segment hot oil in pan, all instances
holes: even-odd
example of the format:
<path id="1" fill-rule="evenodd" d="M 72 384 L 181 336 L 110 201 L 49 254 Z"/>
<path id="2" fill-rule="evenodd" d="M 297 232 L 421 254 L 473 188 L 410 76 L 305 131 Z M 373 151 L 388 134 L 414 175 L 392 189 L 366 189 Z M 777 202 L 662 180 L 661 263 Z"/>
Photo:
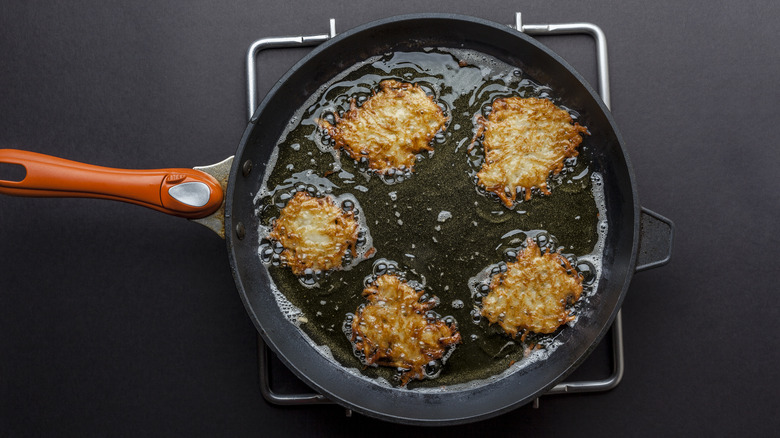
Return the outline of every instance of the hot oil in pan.
<path id="1" fill-rule="evenodd" d="M 518 202 L 513 210 L 505 208 L 495 197 L 477 189 L 474 180 L 484 158 L 480 144 L 468 151 L 475 132 L 474 115 L 489 113 L 489 104 L 496 98 L 512 96 L 548 98 L 577 118 L 577 113 L 556 100 L 554 91 L 531 80 L 519 69 L 477 52 L 451 49 L 433 49 L 422 52 L 395 52 L 371 59 L 350 69 L 327 84 L 300 109 L 281 138 L 263 185 L 255 199 L 262 235 L 294 191 L 303 189 L 337 196 L 351 194 L 357 201 L 361 218 L 370 230 L 376 255 L 346 270 L 332 271 L 314 287 L 308 287 L 288 269 L 268 266 L 275 284 L 287 300 L 302 313 L 296 317 L 300 328 L 318 345 L 326 345 L 335 360 L 368 376 L 396 382 L 394 368 L 362 366 L 342 330 L 346 317 L 366 301 L 362 296 L 365 278 L 393 263 L 411 279 L 425 285 L 426 293 L 437 296 L 440 303 L 434 310 L 441 315 L 456 318 L 462 339 L 436 379 L 410 382 L 409 388 L 450 385 L 498 375 L 517 362 L 521 367 L 531 340 L 552 351 L 556 335 L 534 336 L 525 343 L 513 340 L 479 318 L 474 296 L 478 294 L 479 279 L 510 258 L 529 235 L 576 259 L 592 284 L 600 269 L 599 226 L 599 208 L 594 198 L 594 181 L 600 178 L 588 169 L 590 141 L 586 136 L 575 159 L 569 159 L 563 172 L 549 184 L 553 195 L 543 196 L 536 192 L 530 201 Z M 352 97 L 359 104 L 367 100 L 385 78 L 417 83 L 443 106 L 450 119 L 445 130 L 433 142 L 434 152 L 421 155 L 411 176 L 381 179 L 366 173 L 348 156 L 335 154 L 316 122 L 347 110 Z M 577 306 L 582 306 L 593 291 L 587 289 Z"/>

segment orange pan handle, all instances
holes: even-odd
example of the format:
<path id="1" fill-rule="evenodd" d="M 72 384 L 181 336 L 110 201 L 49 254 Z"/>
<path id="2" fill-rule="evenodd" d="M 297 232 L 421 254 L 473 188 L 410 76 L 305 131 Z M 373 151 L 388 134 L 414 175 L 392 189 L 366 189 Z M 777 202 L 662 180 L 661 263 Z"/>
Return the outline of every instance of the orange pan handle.
<path id="1" fill-rule="evenodd" d="M 0 163 L 22 165 L 26 171 L 25 177 L 19 181 L 0 180 L 0 194 L 31 197 L 73 197 L 111 199 L 140 205 L 176 216 L 194 219 L 208 216 L 220 208 L 223 200 L 223 192 L 218 181 L 210 175 L 197 170 L 185 168 L 142 170 L 131 170 L 110 168 L 91 165 L 32 152 L 10 149 L 0 149 Z"/>

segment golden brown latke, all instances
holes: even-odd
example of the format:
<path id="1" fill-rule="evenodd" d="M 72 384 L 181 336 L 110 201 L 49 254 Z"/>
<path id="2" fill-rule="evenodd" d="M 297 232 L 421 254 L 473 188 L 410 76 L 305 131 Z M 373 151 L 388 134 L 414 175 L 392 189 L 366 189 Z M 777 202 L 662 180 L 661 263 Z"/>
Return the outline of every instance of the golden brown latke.
<path id="1" fill-rule="evenodd" d="M 369 304 L 359 308 L 352 322 L 351 339 L 357 349 L 364 354 L 366 363 L 397 367 L 408 370 L 401 376 L 402 386 L 412 379 L 425 379 L 424 366 L 430 362 L 442 358 L 449 346 L 459 343 L 461 338 L 456 328 L 440 320 L 431 322 L 426 317 L 425 312 L 435 306 L 434 300 L 420 302 L 423 291 L 417 291 L 395 275 L 386 274 L 379 277 L 363 291 L 363 295 L 369 300 Z"/>
<path id="2" fill-rule="evenodd" d="M 514 337 L 521 331 L 529 331 L 537 333 L 552 333 L 565 323 L 571 321 L 575 317 L 566 310 L 566 304 L 578 301 L 582 291 L 582 281 L 579 275 L 571 266 L 567 259 L 558 253 L 549 253 L 541 254 L 540 249 L 533 239 L 529 238 L 525 249 L 519 253 L 515 262 L 508 263 L 506 272 L 495 275 L 491 281 L 489 294 L 483 298 L 481 314 L 492 323 L 498 323 L 506 333 Z"/>
<path id="3" fill-rule="evenodd" d="M 345 211 L 337 205 L 330 196 L 320 198 L 311 196 L 305 192 L 297 192 L 281 211 L 279 218 L 275 220 L 269 239 L 280 242 L 284 249 L 281 255 L 282 263 L 291 268 L 295 275 L 302 275 L 307 268 L 314 270 L 327 270 L 340 267 L 346 251 L 350 249 L 355 256 L 359 225 L 353 213 Z"/>
<path id="4" fill-rule="evenodd" d="M 447 120 L 441 108 L 416 84 L 405 83 L 395 80 L 385 80 L 380 83 L 380 90 L 358 108 L 353 98 L 347 112 L 340 119 L 336 113 L 336 125 L 320 120 L 320 125 L 334 140 L 337 148 L 345 151 L 352 159 L 359 161 L 362 157 L 366 157 L 370 168 L 382 174 L 391 169 L 399 169 L 403 166 L 411 171 L 416 160 L 416 154 L 424 150 L 432 150 L 430 144 L 437 132 L 443 128 Z"/>
<path id="5" fill-rule="evenodd" d="M 492 111 L 487 118 L 478 115 L 477 121 L 478 127 L 475 139 L 484 132 L 483 146 L 485 153 L 485 162 L 477 175 L 479 184 L 487 190 L 496 194 L 507 207 L 513 207 L 518 188 L 524 188 L 526 201 L 531 198 L 531 188 L 538 187 L 544 194 L 550 194 L 546 183 L 550 173 L 556 174 L 561 171 L 565 158 L 577 156 L 578 152 L 576 148 L 582 141 L 581 134 L 587 134 L 587 128 L 576 123 L 572 124 L 572 119 L 568 112 L 557 107 L 547 99 L 511 97 L 496 99 L 492 105 Z"/>

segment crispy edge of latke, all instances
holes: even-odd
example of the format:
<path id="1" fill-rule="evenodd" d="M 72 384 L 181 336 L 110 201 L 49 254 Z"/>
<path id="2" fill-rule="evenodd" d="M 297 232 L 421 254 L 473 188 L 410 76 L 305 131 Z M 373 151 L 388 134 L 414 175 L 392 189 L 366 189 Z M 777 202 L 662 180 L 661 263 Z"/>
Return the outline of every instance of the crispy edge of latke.
<path id="1" fill-rule="evenodd" d="M 424 151 L 433 151 L 431 143 L 437 133 L 445 127 L 451 117 L 445 115 L 443 111 L 434 98 L 423 91 L 419 84 L 405 82 L 394 79 L 384 79 L 379 84 L 379 91 L 374 89 L 370 98 L 359 107 L 355 98 L 350 98 L 350 108 L 340 117 L 336 111 L 332 114 L 334 118 L 334 125 L 323 119 L 317 119 L 317 125 L 334 140 L 336 151 L 344 150 L 354 161 L 359 162 L 364 156 L 368 161 L 368 165 L 371 170 L 383 175 L 387 174 L 389 170 L 398 170 L 402 166 L 407 166 L 408 170 L 413 171 L 417 153 Z M 353 121 L 357 119 L 364 109 L 371 111 L 371 101 L 380 95 L 409 90 L 420 90 L 430 102 L 434 111 L 434 116 L 437 116 L 437 129 L 432 132 L 425 132 L 425 142 L 417 142 L 408 152 L 403 164 L 395 167 L 387 163 L 385 159 L 372 159 L 370 151 L 363 149 L 358 145 L 352 145 L 345 141 L 340 125 L 343 120 Z"/>
<path id="2" fill-rule="evenodd" d="M 518 333 L 522 332 L 521 338 L 521 342 L 525 341 L 527 335 L 532 332 L 534 333 L 547 334 L 553 333 L 566 323 L 573 321 L 576 317 L 571 311 L 568 306 L 577 302 L 580 298 L 583 290 L 582 283 L 582 278 L 578 271 L 572 267 L 570 262 L 558 252 L 542 252 L 540 248 L 533 238 L 529 237 L 526 241 L 526 245 L 524 249 L 517 254 L 516 261 L 508 263 L 507 265 L 513 264 L 517 265 L 521 259 L 538 257 L 552 259 L 554 258 L 558 265 L 564 270 L 562 274 L 575 280 L 578 287 L 574 293 L 566 296 L 564 306 L 559 319 L 560 323 L 552 330 L 542 332 L 533 331 L 527 326 L 512 326 L 504 323 L 503 319 L 497 314 L 494 319 L 491 314 L 486 314 L 483 306 L 480 310 L 480 314 L 488 319 L 491 324 L 497 323 L 506 334 L 516 339 Z M 508 266 L 507 272 L 500 273 L 493 276 L 490 283 L 490 293 L 484 297 L 489 296 L 497 286 L 503 282 L 511 267 Z"/>
<path id="3" fill-rule="evenodd" d="M 437 302 L 433 297 L 426 301 L 420 301 L 424 293 L 424 290 L 416 290 L 405 281 L 392 274 L 383 274 L 364 288 L 363 295 L 370 302 L 359 306 L 352 321 L 350 341 L 356 349 L 362 351 L 365 365 L 374 365 L 397 368 L 406 370 L 400 376 L 401 386 L 406 386 L 411 379 L 421 380 L 425 379 L 424 367 L 431 361 L 442 359 L 449 349 L 462 341 L 460 334 L 455 324 L 448 324 L 439 317 L 433 323 L 429 323 L 424 313 L 436 306 Z M 418 337 L 427 329 L 431 327 L 437 329 L 444 328 L 450 335 L 438 338 L 438 346 L 433 350 L 423 348 L 420 352 L 422 357 L 427 357 L 427 361 L 419 364 L 392 357 L 392 347 L 384 351 L 380 350 L 376 340 L 373 340 L 360 330 L 361 321 L 366 308 L 370 306 L 380 307 L 389 299 L 379 294 L 381 283 L 387 279 L 391 282 L 394 287 L 403 289 L 403 296 L 400 304 L 405 304 L 410 307 L 414 315 L 423 319 L 426 323 L 416 329 Z"/>
<path id="4" fill-rule="evenodd" d="M 524 200 L 529 201 L 532 196 L 532 189 L 537 188 L 545 195 L 551 195 L 547 182 L 551 175 L 557 175 L 562 169 L 564 159 L 578 156 L 577 148 L 581 143 L 583 139 L 581 134 L 590 135 L 588 129 L 576 122 L 572 123 L 573 120 L 569 112 L 557 106 L 550 99 L 533 97 L 525 98 L 515 96 L 511 97 L 496 98 L 491 104 L 493 111 L 486 117 L 480 114 L 475 116 L 475 122 L 477 129 L 468 148 L 469 151 L 474 147 L 479 138 L 483 136 L 490 122 L 490 117 L 495 114 L 497 103 L 500 107 L 498 111 L 504 110 L 510 99 L 514 101 L 531 100 L 548 102 L 556 110 L 565 113 L 569 124 L 575 129 L 570 137 L 562 158 L 556 161 L 555 166 L 550 168 L 544 182 L 536 186 L 529 187 L 518 185 L 512 190 L 505 184 L 496 185 L 489 187 L 481 184 L 486 191 L 496 194 L 504 205 L 508 208 L 513 208 L 517 195 L 517 187 L 522 188 L 524 192 Z M 490 166 L 487 160 L 488 150 L 492 148 L 483 142 L 483 147 L 485 155 L 485 161 L 482 167 Z M 482 181 L 478 175 L 482 172 L 482 168 L 477 172 L 478 184 Z"/>
<path id="5" fill-rule="evenodd" d="M 278 241 L 284 249 L 280 255 L 284 265 L 289 267 L 296 276 L 302 276 L 307 268 L 314 269 L 315 266 L 328 266 L 325 270 L 341 268 L 343 257 L 349 249 L 354 257 L 357 253 L 356 245 L 359 231 L 359 224 L 354 215 L 353 211 L 345 211 L 337 205 L 329 195 L 321 197 L 312 196 L 303 191 L 298 191 L 282 209 L 278 218 L 274 221 L 272 229 L 268 236 L 270 240 Z M 298 253 L 298 248 L 291 248 L 289 244 L 284 243 L 293 239 L 297 234 L 286 229 L 285 225 L 289 219 L 291 223 L 304 207 L 311 203 L 315 203 L 317 208 L 337 208 L 341 213 L 336 219 L 333 225 L 338 226 L 340 230 L 344 230 L 343 224 L 347 221 L 351 221 L 349 229 L 342 238 L 344 245 L 335 253 L 328 257 L 312 258 L 316 263 L 302 260 Z"/>

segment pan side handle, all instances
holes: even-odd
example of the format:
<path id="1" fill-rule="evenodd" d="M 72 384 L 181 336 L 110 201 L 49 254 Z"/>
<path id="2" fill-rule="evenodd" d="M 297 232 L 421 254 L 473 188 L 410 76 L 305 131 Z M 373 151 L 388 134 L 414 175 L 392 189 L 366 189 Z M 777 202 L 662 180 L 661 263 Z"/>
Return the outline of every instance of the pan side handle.
<path id="1" fill-rule="evenodd" d="M 212 176 L 202 171 L 184 168 L 141 170 L 118 169 L 91 165 L 37 153 L 12 149 L 0 149 L 0 163 L 23 166 L 26 173 L 21 180 L 13 181 L 0 179 L 0 194 L 30 197 L 71 197 L 108 199 L 137 204 L 176 216 L 188 218 L 203 218 L 217 211 L 223 203 L 223 191 L 219 182 Z"/>
<path id="2" fill-rule="evenodd" d="M 674 229 L 674 225 L 672 221 L 642 206 L 640 221 L 639 248 L 637 258 L 636 272 L 640 272 L 646 270 L 662 266 L 666 264 L 670 261 L 673 242 Z"/>

